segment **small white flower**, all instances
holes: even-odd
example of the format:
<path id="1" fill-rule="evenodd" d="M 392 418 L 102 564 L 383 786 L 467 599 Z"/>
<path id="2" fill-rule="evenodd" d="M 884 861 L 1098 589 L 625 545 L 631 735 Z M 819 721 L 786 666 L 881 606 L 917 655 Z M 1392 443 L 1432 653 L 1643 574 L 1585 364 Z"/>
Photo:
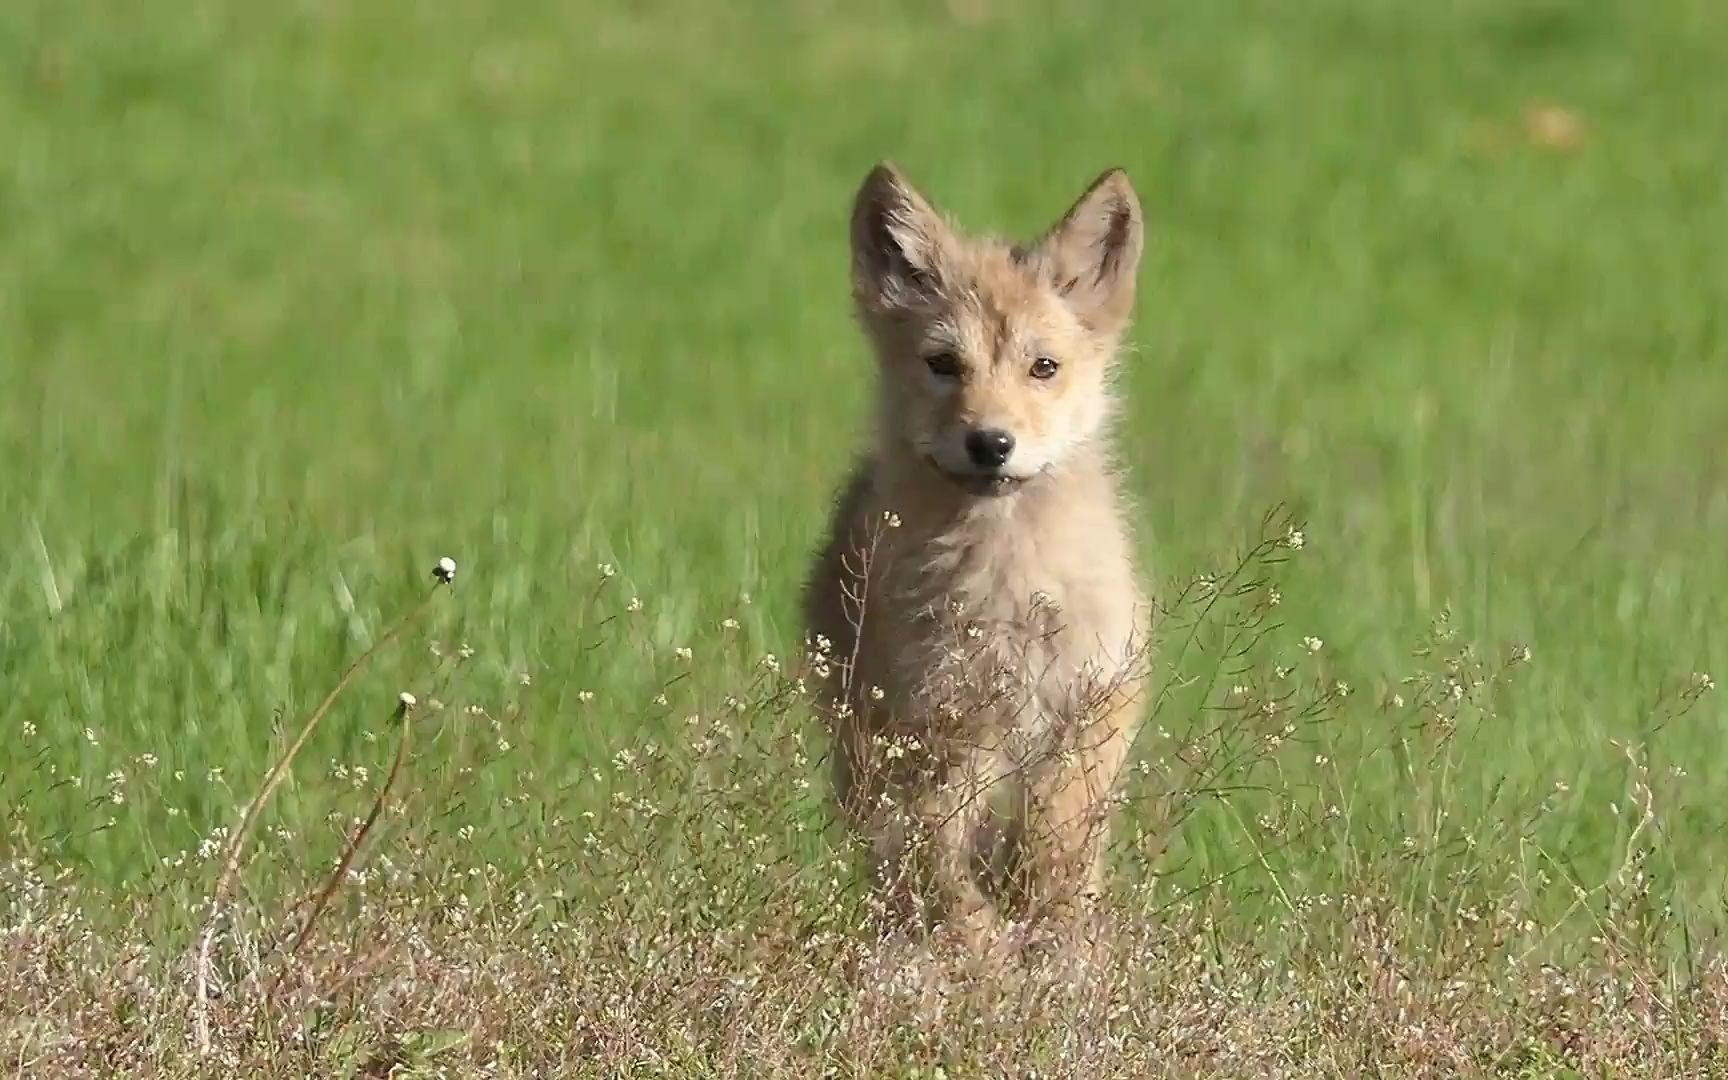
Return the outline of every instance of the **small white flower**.
<path id="1" fill-rule="evenodd" d="M 446 556 L 438 560 L 432 575 L 440 582 L 446 584 L 452 582 L 457 571 L 457 564 L 453 558 Z"/>
<path id="2" fill-rule="evenodd" d="M 1302 645 L 1311 653 L 1318 653 L 1323 647 L 1323 640 L 1314 636 L 1306 636 L 1303 639 Z"/>
<path id="3" fill-rule="evenodd" d="M 98 745 L 98 740 L 92 728 L 87 726 L 83 730 L 83 738 L 91 745 Z"/>
<path id="4" fill-rule="evenodd" d="M 1289 527 L 1283 542 L 1285 546 L 1293 550 L 1302 550 L 1305 545 L 1305 536 L 1303 531 L 1293 527 Z"/>
<path id="5" fill-rule="evenodd" d="M 602 578 L 611 578 L 615 576 L 617 571 L 614 565 L 608 562 L 603 562 L 597 565 L 598 572 Z"/>
<path id="6" fill-rule="evenodd" d="M 690 663 L 693 657 L 693 653 L 691 649 L 687 647 L 679 647 L 674 649 L 674 655 L 680 662 Z"/>
<path id="7" fill-rule="evenodd" d="M 404 713 L 415 708 L 418 704 L 417 697 L 408 691 L 404 691 L 399 694 L 398 703 L 398 711 Z"/>
<path id="8" fill-rule="evenodd" d="M 585 704 L 593 701 L 595 694 L 589 690 L 580 690 L 576 696 L 578 701 Z"/>
<path id="9" fill-rule="evenodd" d="M 626 604 L 626 610 L 630 612 L 639 612 L 642 608 L 642 602 L 638 596 L 632 596 Z"/>
<path id="10" fill-rule="evenodd" d="M 899 516 L 895 513 L 891 511 L 885 511 L 883 515 L 883 521 L 886 527 L 890 529 L 896 529 L 900 527 L 902 522 Z"/>
<path id="11" fill-rule="evenodd" d="M 780 664 L 777 658 L 774 654 L 770 653 L 764 655 L 759 663 L 760 667 L 769 672 L 776 673 L 780 670 Z"/>
<path id="12" fill-rule="evenodd" d="M 740 625 L 737 619 L 730 617 L 726 617 L 721 621 L 720 625 L 723 630 L 730 631 L 735 631 L 739 629 Z"/>
<path id="13" fill-rule="evenodd" d="M 872 685 L 869 690 L 869 696 L 874 701 L 882 701 L 886 694 L 880 686 Z"/>

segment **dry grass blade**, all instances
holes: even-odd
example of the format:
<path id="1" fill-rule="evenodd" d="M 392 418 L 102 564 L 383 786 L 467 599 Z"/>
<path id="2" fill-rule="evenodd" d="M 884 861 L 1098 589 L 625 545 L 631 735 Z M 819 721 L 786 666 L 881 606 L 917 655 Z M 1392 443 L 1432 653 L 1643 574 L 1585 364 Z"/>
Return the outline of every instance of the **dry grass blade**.
<path id="1" fill-rule="evenodd" d="M 405 763 L 411 737 L 413 700 L 405 696 L 398 705 L 397 716 L 400 722 L 400 735 L 390 770 L 376 797 L 366 818 L 350 839 L 335 869 L 317 896 L 290 949 L 290 955 L 297 954 L 311 935 L 318 918 L 346 876 L 356 854 L 378 819 Z"/>
<path id="2" fill-rule="evenodd" d="M 210 1053 L 209 1008 L 210 955 L 218 922 L 242 864 L 246 841 L 261 811 L 286 776 L 290 766 L 320 722 L 369 661 L 425 613 L 441 587 L 449 583 L 454 574 L 454 563 L 446 559 L 434 571 L 435 585 L 420 602 L 354 660 L 315 709 L 308 716 L 295 739 L 267 773 L 258 790 L 249 803 L 229 843 L 222 870 L 210 902 L 210 908 L 198 937 L 194 971 L 194 1023 L 196 1044 L 201 1055 Z"/>

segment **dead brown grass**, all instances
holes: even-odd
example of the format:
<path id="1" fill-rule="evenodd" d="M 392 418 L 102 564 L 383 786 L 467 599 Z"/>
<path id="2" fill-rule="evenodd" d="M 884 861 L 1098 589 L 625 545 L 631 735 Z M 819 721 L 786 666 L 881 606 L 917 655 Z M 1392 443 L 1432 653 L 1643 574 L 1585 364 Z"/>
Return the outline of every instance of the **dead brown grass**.
<path id="1" fill-rule="evenodd" d="M 9 1071 L 29 1076 L 327 1075 L 1076 1076 L 1552 1075 L 1564 1066 L 1584 1075 L 1701 1076 L 1722 1070 L 1728 1021 L 1728 964 L 1713 956 L 1685 978 L 1606 944 L 1566 968 L 1515 960 L 1531 938 L 1508 917 L 1491 915 L 1441 949 L 1401 919 L 1388 899 L 1357 895 L 1315 911 L 1317 930 L 1302 949 L 1273 957 L 1227 927 L 1223 906 L 1194 902 L 1154 915 L 1122 903 L 1097 967 L 975 980 L 910 947 L 887 947 L 839 920 L 820 889 L 788 881 L 734 910 L 612 900 L 560 914 L 532 897 L 531 883 L 486 882 L 494 900 L 481 904 L 417 874 L 381 875 L 328 937 L 291 961 L 268 960 L 265 927 L 226 941 L 224 984 L 212 1010 L 216 1055 L 202 1060 L 194 1053 L 186 971 L 137 925 L 118 934 L 93 932 L 69 891 L 16 864 L 7 870 L 7 946 L 0 976 L 6 1017 L 1 1041 Z"/>
<path id="2" fill-rule="evenodd" d="M 820 737 L 808 707 L 815 663 L 742 662 L 704 684 L 704 707 L 664 724 L 641 724 L 609 761 L 563 783 L 522 770 L 507 832 L 482 843 L 441 817 L 472 772 L 436 739 L 423 738 L 364 821 L 336 815 L 335 851 L 365 838 L 337 891 L 325 891 L 331 870 L 265 829 L 209 951 L 209 1053 L 198 1040 L 197 947 L 226 836 L 123 890 L 103 894 L 75 871 L 20 854 L 0 871 L 0 1058 L 9 1074 L 36 1076 L 546 1076 L 955 1077 L 1728 1075 L 1728 958 L 1691 937 L 1653 881 L 1661 789 L 1635 746 L 1625 746 L 1624 835 L 1595 882 L 1522 852 L 1548 804 L 1458 800 L 1448 786 L 1475 725 L 1493 721 L 1495 693 L 1529 658 L 1516 647 L 1485 661 L 1442 620 L 1405 673 L 1374 692 L 1354 692 L 1322 667 L 1313 641 L 1282 657 L 1273 640 L 1277 565 L 1301 547 L 1296 524 L 1269 519 L 1266 536 L 1232 565 L 1174 590 L 1159 633 L 1171 676 L 1146 728 L 1090 958 L 980 972 L 929 942 L 888 932 L 860 886 L 858 853 L 828 819 Z M 1312 759 L 1315 736 L 1340 723 L 1364 733 L 1337 787 L 1293 781 L 1292 753 Z M 1395 824 L 1368 820 L 1347 793 L 1388 755 L 1409 789 Z M 1202 811 L 1231 826 L 1224 869 L 1197 875 L 1188 864 L 1222 865 L 1185 831 Z M 530 726 L 468 710 L 500 740 L 531 738 Z M 1689 682 L 1661 707 L 1683 711 L 1706 686 Z M 428 699 L 415 724 L 459 723 Z"/>

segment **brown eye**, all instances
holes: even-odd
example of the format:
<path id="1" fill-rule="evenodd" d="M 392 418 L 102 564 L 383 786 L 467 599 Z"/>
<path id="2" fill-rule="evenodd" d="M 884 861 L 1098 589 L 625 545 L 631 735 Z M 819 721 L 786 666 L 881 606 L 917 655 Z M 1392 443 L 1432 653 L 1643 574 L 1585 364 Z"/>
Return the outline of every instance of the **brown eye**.
<path id="1" fill-rule="evenodd" d="M 1046 380 L 1055 376 L 1059 367 L 1056 361 L 1047 357 L 1039 357 L 1032 364 L 1029 372 L 1032 377 L 1042 380 Z"/>
<path id="2" fill-rule="evenodd" d="M 947 378 L 957 377 L 961 372 L 961 365 L 958 357 L 952 353 L 945 352 L 926 356 L 926 362 L 930 370 L 937 376 Z"/>

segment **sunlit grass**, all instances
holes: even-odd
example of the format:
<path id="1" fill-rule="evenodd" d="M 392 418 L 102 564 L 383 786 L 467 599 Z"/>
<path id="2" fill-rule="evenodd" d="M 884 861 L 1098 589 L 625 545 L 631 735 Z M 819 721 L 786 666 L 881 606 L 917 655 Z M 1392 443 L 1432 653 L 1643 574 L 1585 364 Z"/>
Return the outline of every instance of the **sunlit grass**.
<path id="1" fill-rule="evenodd" d="M 1724 712 L 1708 681 L 1728 670 L 1722 539 L 1728 532 L 1725 131 L 1728 18 L 1703 3 L 1218 4 L 1125 11 L 1104 3 L 600 8 L 586 3 L 84 6 L 28 1 L 0 10 L 0 529 L 0 777 L 11 909 L 60 960 L 8 969 L 9 1018 L 47 997 L 87 1053 L 131 943 L 150 945 L 148 1016 L 171 1058 L 186 1023 L 184 949 L 247 799 L 337 675 L 418 598 L 435 557 L 454 554 L 463 578 L 416 635 L 382 651 L 318 730 L 265 816 L 239 901 L 253 927 L 295 928 L 390 769 L 399 693 L 421 703 L 402 794 L 356 858 L 391 899 L 336 894 L 294 993 L 334 995 L 345 1032 L 364 986 L 396 985 L 406 953 L 364 945 L 373 932 L 474 973 L 497 955 L 541 998 L 567 983 L 574 1003 L 645 956 L 630 942 L 725 921 L 740 933 L 690 968 L 742 974 L 793 947 L 762 932 L 853 901 L 827 881 L 820 736 L 719 759 L 815 785 L 797 798 L 690 799 L 681 758 L 620 789 L 656 807 L 631 908 L 611 922 L 563 897 L 611 895 L 622 865 L 584 853 L 585 837 L 643 821 L 614 808 L 614 755 L 649 738 L 676 750 L 692 714 L 761 736 L 805 729 L 790 703 L 763 713 L 763 655 L 801 656 L 795 596 L 831 494 L 869 428 L 869 366 L 846 307 L 845 212 L 854 186 L 877 157 L 892 157 L 965 224 L 1027 233 L 1106 164 L 1127 167 L 1146 203 L 1149 240 L 1118 441 L 1144 551 L 1167 600 L 1250 545 L 1273 503 L 1296 507 L 1306 532 L 1253 663 L 1341 697 L 1316 724 L 1256 753 L 1253 777 L 1195 799 L 1167 850 L 1122 853 L 1132 950 L 1167 932 L 1163 989 L 1124 981 L 1094 1000 L 1178 1001 L 1192 964 L 1235 973 L 1284 964 L 1303 993 L 1261 984 L 1205 1023 L 1269 1016 L 1310 1052 L 1338 1033 L 1312 1018 L 1340 985 L 1364 994 L 1363 943 L 1393 941 L 1439 1001 L 1453 970 L 1507 977 L 1510 998 L 1466 994 L 1497 1048 L 1530 1036 L 1555 1063 L 1706 1045 L 1674 1012 L 1664 1041 L 1607 1046 L 1622 1014 L 1606 1006 L 1567 1022 L 1601 1037 L 1539 1031 L 1538 982 L 1632 969 L 1656 998 L 1706 980 L 1722 918 Z M 526 1073 L 584 1044 L 696 1071 L 745 1045 L 670 1041 L 710 983 L 669 973 L 653 1008 L 548 1050 L 571 1022 L 488 1012 L 459 1051 L 483 1062 L 496 1035 Z M 853 1035 L 822 995 L 859 984 L 842 965 L 733 1002 L 754 1025 L 780 1010 L 807 1072 Z M 682 856 L 693 824 L 772 834 L 785 866 L 720 903 L 688 874 L 737 881 L 733 855 Z M 294 1024 L 266 980 L 223 1005 L 274 1068 L 334 1059 L 281 1057 Z M 1140 750 L 1154 762 L 1196 717 L 1232 716 L 1231 680 L 1175 686 Z M 403 1031 L 462 1026 L 463 980 L 369 1030 L 401 1055 Z M 909 1049 L 887 1037 L 855 1061 L 987 1062 L 1001 1045 Z M 1445 739 L 1419 701 L 1482 677 Z M 1374 999 L 1347 1036 L 1384 1050 L 1398 998 Z M 587 927 L 577 939 L 525 935 L 521 910 Z M 446 911 L 459 884 L 475 906 L 462 929 L 403 908 Z M 61 1052 L 13 1023 L 8 1058 Z M 1508 955 L 1574 965 L 1520 983 Z M 1149 1011 L 1126 1030 L 1191 1030 Z M 1318 896 L 1368 905 L 1317 917 Z M 1502 926 L 1481 951 L 1461 926 Z"/>

